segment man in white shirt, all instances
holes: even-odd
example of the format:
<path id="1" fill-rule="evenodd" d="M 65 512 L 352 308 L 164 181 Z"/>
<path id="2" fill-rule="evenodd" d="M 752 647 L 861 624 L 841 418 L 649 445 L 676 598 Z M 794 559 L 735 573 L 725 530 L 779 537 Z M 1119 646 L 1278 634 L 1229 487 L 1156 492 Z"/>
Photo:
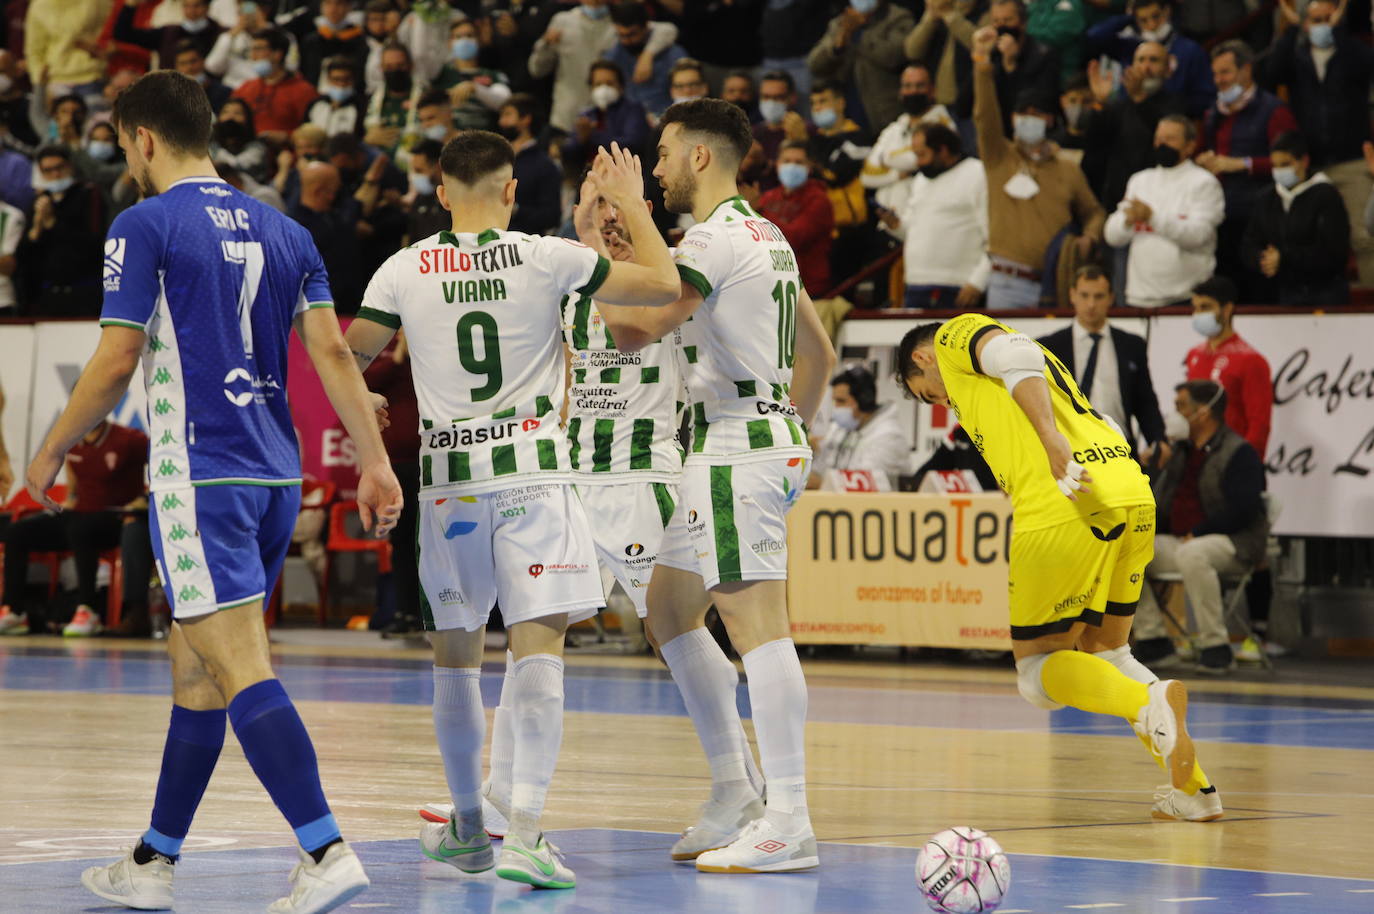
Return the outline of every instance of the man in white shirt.
<path id="1" fill-rule="evenodd" d="M 917 123 L 911 141 L 917 167 L 904 208 L 898 213 L 882 212 L 883 225 L 904 240 L 905 308 L 967 309 L 976 305 L 987 285 L 991 268 L 988 252 L 988 199 L 986 175 L 981 161 L 963 155 L 960 135 L 942 124 Z"/>
<path id="2" fill-rule="evenodd" d="M 1215 268 L 1217 229 L 1223 219 L 1225 209 L 1222 188 L 1217 178 L 1190 160 L 1198 145 L 1195 123 L 1182 115 L 1169 115 L 1161 119 L 1155 131 L 1155 166 L 1135 173 L 1128 181 L 1124 198 L 1106 222 L 1106 242 L 1117 247 L 1129 245 L 1125 302 L 1135 307 L 1154 308 L 1191 301 L 1191 288 L 1211 276 Z"/>
<path id="3" fill-rule="evenodd" d="M 832 401 L 831 426 L 824 439 L 815 468 L 808 481 L 808 489 L 823 488 L 826 473 L 831 470 L 849 470 L 868 471 L 895 490 L 898 476 L 909 472 L 912 442 L 896 416 L 895 405 L 878 403 L 875 377 L 867 367 L 854 364 L 831 380 Z"/>
<path id="4" fill-rule="evenodd" d="M 877 206 L 899 214 L 904 209 L 918 166 L 912 144 L 913 129 L 920 123 L 939 124 L 954 129 L 954 121 L 945 106 L 934 102 L 931 72 L 924 63 L 911 63 L 901 72 L 899 94 L 904 113 L 881 131 L 866 160 L 860 178 L 865 188 L 875 191 L 874 198 Z"/>

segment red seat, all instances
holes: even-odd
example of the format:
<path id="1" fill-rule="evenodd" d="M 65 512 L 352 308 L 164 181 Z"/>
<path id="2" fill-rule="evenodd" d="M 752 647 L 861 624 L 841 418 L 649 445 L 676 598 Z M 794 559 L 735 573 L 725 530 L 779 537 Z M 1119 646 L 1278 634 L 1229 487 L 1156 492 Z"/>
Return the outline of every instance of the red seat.
<path id="1" fill-rule="evenodd" d="M 307 479 L 302 482 L 301 509 L 327 509 L 334 500 L 337 488 L 335 483 L 321 480 Z M 265 623 L 270 629 L 280 619 L 283 588 L 283 576 L 279 575 L 268 602 Z M 326 546 L 324 570 L 320 587 L 320 606 L 324 607 L 328 586 L 328 578 L 330 567 Z M 300 555 L 299 544 L 293 542 L 288 549 L 288 555 Z M 318 612 L 320 623 L 324 622 L 324 611 L 322 607 Z"/>
<path id="2" fill-rule="evenodd" d="M 357 514 L 358 506 L 356 501 L 336 502 L 331 508 L 325 554 L 349 552 L 353 553 L 372 552 L 376 557 L 379 575 L 391 572 L 391 546 L 389 540 L 357 537 L 348 532 L 347 523 L 348 516 Z M 328 590 L 321 594 L 319 616 L 320 625 L 324 623 L 327 615 Z"/>
<path id="3" fill-rule="evenodd" d="M 122 563 L 120 551 L 118 547 L 101 552 L 99 562 L 110 565 L 110 579 L 107 598 L 106 625 L 112 627 L 120 623 L 122 600 Z M 60 580 L 60 563 L 72 554 L 69 550 L 30 553 L 30 563 L 46 566 L 48 573 L 48 601 L 55 598 Z M 4 506 L 3 511 L 10 515 L 12 523 L 41 512 L 47 510 L 29 495 L 26 489 L 20 488 Z M 60 503 L 67 497 L 67 486 L 57 485 L 48 490 L 47 495 L 54 501 Z M 0 557 L 3 557 L 3 544 L 0 544 Z"/>

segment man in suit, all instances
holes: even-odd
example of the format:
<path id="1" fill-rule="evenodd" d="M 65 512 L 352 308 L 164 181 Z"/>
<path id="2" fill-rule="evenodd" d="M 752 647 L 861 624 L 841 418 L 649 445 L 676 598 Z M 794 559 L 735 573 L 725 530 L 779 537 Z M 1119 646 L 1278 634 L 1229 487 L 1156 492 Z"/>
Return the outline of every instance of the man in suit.
<path id="1" fill-rule="evenodd" d="M 1041 338 L 1039 342 L 1065 364 L 1096 409 L 1114 419 L 1126 433 L 1127 440 L 1134 447 L 1138 434 L 1153 447 L 1158 443 L 1165 448 L 1163 422 L 1149 373 L 1145 340 L 1141 337 L 1108 325 L 1107 312 L 1113 300 L 1112 280 L 1100 267 L 1088 264 L 1076 272 L 1070 295 L 1076 318 L 1072 326 Z"/>

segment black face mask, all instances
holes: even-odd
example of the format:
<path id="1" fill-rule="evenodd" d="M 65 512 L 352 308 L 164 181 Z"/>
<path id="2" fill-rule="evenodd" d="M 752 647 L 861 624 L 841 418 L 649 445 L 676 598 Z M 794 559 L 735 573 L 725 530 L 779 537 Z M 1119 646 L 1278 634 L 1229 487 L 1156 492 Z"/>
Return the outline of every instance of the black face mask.
<path id="1" fill-rule="evenodd" d="M 1022 39 L 1022 31 L 1019 27 L 1005 26 L 999 26 L 995 29 L 999 37 L 1004 35 L 1012 37 L 1019 44 Z"/>
<path id="2" fill-rule="evenodd" d="M 233 120 L 219 121 L 214 127 L 214 138 L 219 145 L 229 150 L 241 150 L 253 137 L 246 124 Z"/>
<path id="3" fill-rule="evenodd" d="M 509 141 L 514 141 L 520 134 L 520 130 L 518 127 L 506 126 L 498 126 L 497 131 L 500 135 Z"/>
<path id="4" fill-rule="evenodd" d="M 1167 168 L 1171 168 L 1179 164 L 1181 160 L 1181 155 L 1179 151 L 1173 147 L 1161 144 L 1154 147 L 1153 153 L 1153 157 L 1156 164 Z"/>
<path id="5" fill-rule="evenodd" d="M 901 103 L 905 112 L 913 116 L 923 115 L 931 106 L 931 99 L 929 93 L 913 93 L 900 95 Z"/>
<path id="6" fill-rule="evenodd" d="M 930 180 L 932 180 L 949 170 L 949 166 L 945 166 L 933 161 L 929 164 L 918 168 L 918 172 Z"/>
<path id="7" fill-rule="evenodd" d="M 387 90 L 394 93 L 407 93 L 411 91 L 413 83 L 411 74 L 406 71 L 393 70 L 384 72 L 384 79 Z"/>

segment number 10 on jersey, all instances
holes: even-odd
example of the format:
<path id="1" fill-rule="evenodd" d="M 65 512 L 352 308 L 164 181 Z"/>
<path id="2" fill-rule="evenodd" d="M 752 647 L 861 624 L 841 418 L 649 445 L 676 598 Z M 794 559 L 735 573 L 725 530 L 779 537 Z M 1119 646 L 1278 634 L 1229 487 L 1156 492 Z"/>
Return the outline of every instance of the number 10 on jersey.
<path id="1" fill-rule="evenodd" d="M 790 368 L 794 365 L 796 336 L 796 310 L 798 294 L 798 288 L 796 282 L 779 280 L 773 287 L 772 297 L 778 306 L 778 368 Z"/>

